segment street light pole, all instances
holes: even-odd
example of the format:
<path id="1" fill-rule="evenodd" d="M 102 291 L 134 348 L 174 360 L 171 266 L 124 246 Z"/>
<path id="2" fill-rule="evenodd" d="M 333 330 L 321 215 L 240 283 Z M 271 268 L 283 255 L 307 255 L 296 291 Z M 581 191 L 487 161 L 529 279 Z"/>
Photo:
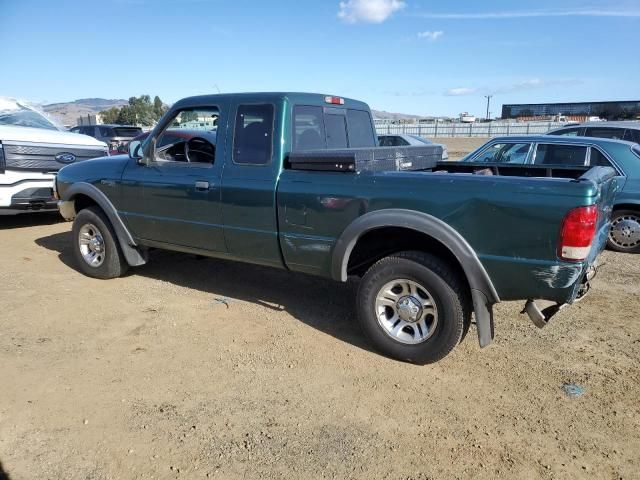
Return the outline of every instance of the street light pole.
<path id="1" fill-rule="evenodd" d="M 486 118 L 487 122 L 489 120 L 489 116 L 490 112 L 489 113 L 490 105 L 490 101 L 493 95 L 485 95 L 485 97 L 487 100 Z"/>

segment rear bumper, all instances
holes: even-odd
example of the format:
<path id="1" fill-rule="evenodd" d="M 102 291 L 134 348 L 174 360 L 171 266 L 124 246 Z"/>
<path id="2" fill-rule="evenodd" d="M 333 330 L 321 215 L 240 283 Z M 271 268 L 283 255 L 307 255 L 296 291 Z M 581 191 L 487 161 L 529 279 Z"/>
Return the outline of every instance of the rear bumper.
<path id="1" fill-rule="evenodd" d="M 526 303 L 522 313 L 526 313 L 535 326 L 542 328 L 546 326 L 553 317 L 569 304 L 565 303 L 562 304 L 543 300 L 533 300 L 529 299 Z M 572 303 L 581 299 L 590 291 L 590 282 L 595 276 L 597 272 L 597 265 L 591 265 L 584 274 L 578 286 L 576 296 L 572 299 Z"/>

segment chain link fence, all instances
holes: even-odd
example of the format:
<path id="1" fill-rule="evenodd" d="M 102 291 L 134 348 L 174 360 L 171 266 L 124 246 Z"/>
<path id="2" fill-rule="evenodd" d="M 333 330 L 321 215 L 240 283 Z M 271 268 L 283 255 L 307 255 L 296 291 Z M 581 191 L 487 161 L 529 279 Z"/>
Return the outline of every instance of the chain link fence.
<path id="1" fill-rule="evenodd" d="M 458 123 L 439 122 L 429 123 L 412 123 L 395 124 L 388 121 L 375 120 L 375 126 L 378 134 L 403 134 L 416 135 L 422 137 L 488 137 L 522 135 L 535 135 L 544 134 L 553 129 L 562 127 L 566 124 L 562 122 L 514 122 Z"/>

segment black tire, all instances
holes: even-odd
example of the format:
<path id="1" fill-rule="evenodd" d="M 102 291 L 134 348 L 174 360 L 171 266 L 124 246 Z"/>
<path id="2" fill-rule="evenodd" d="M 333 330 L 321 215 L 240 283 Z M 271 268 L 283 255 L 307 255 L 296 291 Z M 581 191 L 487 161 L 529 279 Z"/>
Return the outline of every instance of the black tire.
<path id="1" fill-rule="evenodd" d="M 470 325 L 470 306 L 468 288 L 455 269 L 443 261 L 432 255 L 416 251 L 407 251 L 381 259 L 370 268 L 363 277 L 359 287 L 357 299 L 358 316 L 361 327 L 376 348 L 383 353 L 399 360 L 422 364 L 437 362 L 450 353 L 460 342 Z M 376 309 L 376 299 L 378 294 L 385 285 L 398 279 L 406 279 L 420 284 L 433 300 L 437 309 L 437 321 L 434 331 L 426 340 L 416 344 L 406 344 L 392 337 L 378 320 Z"/>
<path id="2" fill-rule="evenodd" d="M 636 210 L 620 209 L 622 210 L 615 210 L 612 215 L 612 224 L 607 241 L 607 246 L 612 250 L 623 253 L 640 253 L 640 242 L 634 241 L 640 233 L 640 211 Z M 624 233 L 622 231 L 614 232 L 619 222 L 627 221 L 627 227 L 631 226 L 631 229 L 627 228 Z"/>
<path id="3" fill-rule="evenodd" d="M 74 256 L 79 269 L 81 272 L 90 277 L 102 279 L 110 279 L 119 277 L 127 271 L 128 267 L 115 233 L 109 220 L 99 207 L 89 207 L 80 211 L 77 215 L 73 223 L 72 231 Z M 80 241 L 80 234 L 84 227 L 89 227 L 94 226 L 103 242 L 102 251 L 103 257 L 98 265 L 92 265 L 86 260 L 81 250 Z"/>

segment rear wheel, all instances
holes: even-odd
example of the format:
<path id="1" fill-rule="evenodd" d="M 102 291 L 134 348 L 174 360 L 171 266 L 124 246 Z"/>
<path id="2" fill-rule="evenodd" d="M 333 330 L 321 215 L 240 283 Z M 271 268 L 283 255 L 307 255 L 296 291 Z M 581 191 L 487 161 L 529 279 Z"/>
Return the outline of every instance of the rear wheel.
<path id="1" fill-rule="evenodd" d="M 607 244 L 613 250 L 625 253 L 640 253 L 640 212 L 633 210 L 615 210 L 612 216 L 612 222 Z"/>
<path id="2" fill-rule="evenodd" d="M 361 326 L 376 348 L 393 358 L 422 364 L 435 362 L 445 357 L 460 341 L 470 322 L 470 315 L 467 288 L 455 270 L 446 263 L 431 255 L 421 252 L 402 252 L 379 261 L 370 268 L 362 279 L 358 293 L 358 315 Z"/>
<path id="3" fill-rule="evenodd" d="M 125 260 L 113 228 L 104 213 L 97 207 L 89 207 L 80 211 L 74 220 L 72 230 L 74 255 L 80 271 L 86 275 L 94 278 L 107 279 L 119 277 L 126 272 L 128 265 Z"/>

